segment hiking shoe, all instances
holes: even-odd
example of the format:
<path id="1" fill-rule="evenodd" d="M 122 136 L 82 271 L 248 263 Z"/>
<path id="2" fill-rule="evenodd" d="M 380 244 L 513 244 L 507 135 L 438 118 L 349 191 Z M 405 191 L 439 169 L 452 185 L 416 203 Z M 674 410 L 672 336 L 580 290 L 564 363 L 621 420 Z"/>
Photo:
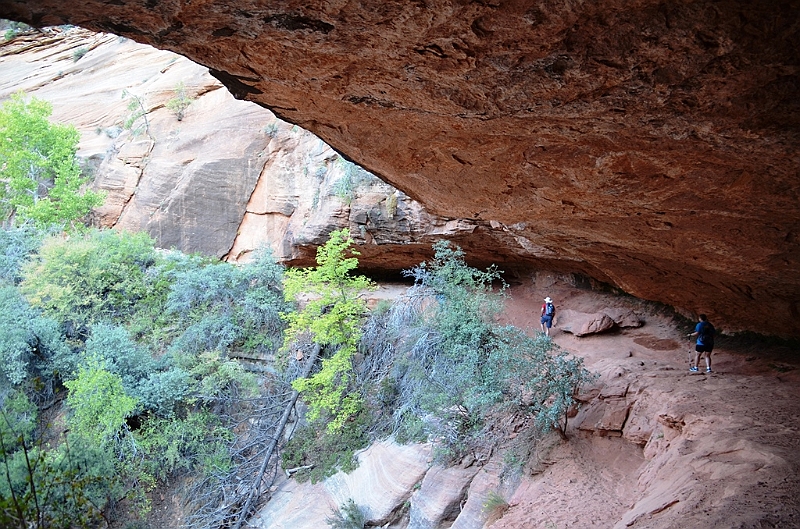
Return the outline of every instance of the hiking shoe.
<path id="1" fill-rule="evenodd" d="M 699 371 L 697 367 L 690 367 L 689 370 L 691 372 L 697 372 Z"/>
<path id="2" fill-rule="evenodd" d="M 712 372 L 711 368 L 707 368 L 706 371 L 706 373 L 710 373 Z"/>

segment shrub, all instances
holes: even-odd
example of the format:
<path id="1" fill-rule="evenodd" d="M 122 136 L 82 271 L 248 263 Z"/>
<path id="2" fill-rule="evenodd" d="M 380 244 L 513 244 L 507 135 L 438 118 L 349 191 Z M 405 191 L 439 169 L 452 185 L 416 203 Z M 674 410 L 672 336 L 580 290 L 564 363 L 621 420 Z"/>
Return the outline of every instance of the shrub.
<path id="1" fill-rule="evenodd" d="M 22 280 L 22 265 L 36 253 L 42 243 L 45 233 L 28 225 L 0 230 L 0 282 L 16 285 Z"/>
<path id="2" fill-rule="evenodd" d="M 84 354 L 88 357 L 102 359 L 109 372 L 119 375 L 128 394 L 135 389 L 139 381 L 146 378 L 155 367 L 155 362 L 149 352 L 141 347 L 132 340 L 128 332 L 124 327 L 105 323 L 94 324 L 91 330 L 91 334 L 85 344 L 85 350 Z"/>
<path id="3" fill-rule="evenodd" d="M 27 528 L 32 527 L 50 527 L 55 528 L 92 527 L 103 517 L 102 509 L 110 502 L 122 497 L 123 491 L 111 454 L 95 445 L 87 444 L 79 437 L 70 437 L 70 441 L 46 452 L 41 436 L 37 438 L 36 409 L 21 392 L 0 395 L 0 456 L 4 472 L 0 473 L 0 521 L 3 527 Z"/>
<path id="4" fill-rule="evenodd" d="M 87 47 L 83 46 L 74 50 L 73 55 L 73 62 L 77 62 L 79 60 L 88 53 L 89 49 Z"/>
<path id="5" fill-rule="evenodd" d="M 80 367 L 76 378 L 65 382 L 69 392 L 66 402 L 72 413 L 68 420 L 72 432 L 84 439 L 92 445 L 100 448 L 117 447 L 127 431 L 126 419 L 130 416 L 136 407 L 136 399 L 125 394 L 121 377 L 108 371 L 99 359 L 89 358 L 85 365 Z"/>
<path id="6" fill-rule="evenodd" d="M 127 108 L 128 112 L 123 121 L 123 128 L 129 130 L 134 137 L 138 137 L 142 133 L 146 134 L 151 142 L 155 142 L 155 138 L 151 135 L 150 124 L 148 117 L 148 110 L 145 105 L 144 97 L 133 94 L 123 89 L 122 96 L 123 99 L 128 99 L 128 103 Z"/>
<path id="7" fill-rule="evenodd" d="M 66 344 L 56 322 L 42 316 L 26 302 L 16 288 L 10 286 L 0 287 L 0 381 L 4 380 L 11 385 L 19 385 L 25 382 L 32 384 L 38 381 L 39 390 L 50 394 L 54 371 L 60 359 L 69 355 L 70 349 Z"/>
<path id="8" fill-rule="evenodd" d="M 194 380 L 188 372 L 180 367 L 172 366 L 167 369 L 149 374 L 146 379 L 140 380 L 132 391 L 132 395 L 138 399 L 141 407 L 145 412 L 152 412 L 155 416 L 171 418 L 175 417 L 180 408 L 184 406 L 192 394 L 194 387 Z"/>
<path id="9" fill-rule="evenodd" d="M 483 503 L 483 512 L 489 515 L 508 509 L 508 504 L 501 494 L 496 491 L 489 491 Z"/>
<path id="10" fill-rule="evenodd" d="M 283 468 L 293 468 L 311 465 L 311 468 L 301 470 L 294 475 L 299 482 L 309 480 L 314 484 L 341 471 L 347 473 L 358 467 L 355 452 L 369 445 L 370 416 L 362 411 L 333 433 L 327 428 L 325 419 L 312 422 L 300 427 L 281 453 Z"/>
<path id="11" fill-rule="evenodd" d="M 555 428 L 564 433 L 567 409 L 574 403 L 573 396 L 579 385 L 592 378 L 579 359 L 569 356 L 544 337 L 531 338 L 515 327 L 498 325 L 496 319 L 502 299 L 502 284 L 499 271 L 492 267 L 483 272 L 465 264 L 463 250 L 444 241 L 434 245 L 435 258 L 406 272 L 416 280 L 407 296 L 395 303 L 386 315 L 376 316 L 385 320 L 385 330 L 370 331 L 365 369 L 373 373 L 383 372 L 392 382 L 386 385 L 393 388 L 388 399 L 371 399 L 376 415 L 392 412 L 394 417 L 393 429 L 399 440 L 421 440 L 427 437 L 437 442 L 435 452 L 439 459 L 455 459 L 471 446 L 487 442 L 481 433 L 485 418 L 502 409 L 530 416 L 541 432 Z M 499 293 L 492 288 L 495 282 L 501 286 Z"/>
<path id="12" fill-rule="evenodd" d="M 243 266 L 236 266 L 229 263 L 209 264 L 176 272 L 168 295 L 166 307 L 168 313 L 178 318 L 178 323 L 186 329 L 176 338 L 171 350 L 194 354 L 211 350 L 221 351 L 227 354 L 239 349 L 262 355 L 271 354 L 280 342 L 280 338 L 284 325 L 280 315 L 289 309 L 283 299 L 282 290 L 283 268 L 277 265 L 269 252 L 263 251 L 257 253 L 253 262 Z"/>
<path id="13" fill-rule="evenodd" d="M 278 135 L 279 129 L 277 121 L 275 121 L 264 127 L 264 132 L 268 137 L 273 138 L 274 138 Z"/>
<path id="14" fill-rule="evenodd" d="M 334 512 L 331 516 L 326 518 L 326 523 L 333 529 L 364 529 L 366 522 L 366 516 L 358 505 L 357 505 L 351 497 L 347 502 Z"/>
<path id="15" fill-rule="evenodd" d="M 210 473 L 231 465 L 228 448 L 232 441 L 233 433 L 221 425 L 218 417 L 214 414 L 202 411 L 188 413 L 184 419 L 146 418 L 140 429 L 134 433 L 139 446 L 146 456 L 145 467 L 152 475 L 159 479 L 165 479 L 176 472 L 201 470 Z"/>
<path id="16" fill-rule="evenodd" d="M 107 324 L 97 324 L 92 327 L 91 336 L 87 339 L 83 356 L 73 355 L 73 360 L 81 357 L 101 359 L 109 372 L 120 377 L 125 393 L 137 399 L 137 413 L 152 412 L 159 416 L 172 417 L 180 405 L 193 391 L 197 384 L 188 371 L 180 367 L 172 365 L 171 357 L 163 357 L 161 362 L 156 362 L 148 350 L 135 342 L 124 327 Z"/>
<path id="17" fill-rule="evenodd" d="M 5 139 L 0 144 L 0 158 L 3 162 L 3 177 L 0 186 L 0 214 L 6 220 L 18 224 L 32 222 L 41 228 L 56 225 L 65 227 L 74 226 L 76 221 L 86 216 L 92 208 L 102 203 L 102 195 L 90 191 L 80 192 L 86 181 L 75 158 L 80 135 L 74 126 L 51 123 L 48 119 L 52 111 L 52 106 L 48 102 L 33 98 L 27 101 L 23 93 L 17 93 L 0 105 L 0 136 Z"/>
<path id="18" fill-rule="evenodd" d="M 182 121 L 184 117 L 186 109 L 190 106 L 194 99 L 187 94 L 185 86 L 183 82 L 179 82 L 174 89 L 175 96 L 166 102 L 165 106 L 175 114 L 178 121 Z"/>
<path id="19" fill-rule="evenodd" d="M 94 230 L 85 235 L 65 239 L 52 237 L 44 243 L 37 258 L 23 267 L 24 279 L 20 287 L 32 305 L 41 307 L 47 315 L 62 323 L 68 322 L 76 328 L 77 332 L 85 332 L 88 325 L 97 321 L 121 322 L 130 317 L 137 310 L 137 304 L 149 296 L 152 275 L 147 273 L 158 262 L 152 239 L 145 233 L 135 234 L 105 230 Z"/>

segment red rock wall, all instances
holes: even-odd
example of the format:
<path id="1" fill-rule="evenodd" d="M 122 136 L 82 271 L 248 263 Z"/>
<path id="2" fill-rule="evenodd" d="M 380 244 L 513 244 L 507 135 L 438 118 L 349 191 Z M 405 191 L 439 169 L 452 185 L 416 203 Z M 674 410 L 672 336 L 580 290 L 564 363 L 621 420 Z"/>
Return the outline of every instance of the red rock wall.
<path id="1" fill-rule="evenodd" d="M 800 48 L 800 1 L 763 1 L 501 2 L 348 2 L 225 0 L 214 1 L 88 0 L 77 4 L 56 0 L 0 1 L 0 16 L 45 25 L 70 23 L 122 35 L 177 52 L 207 66 L 238 97 L 257 102 L 320 136 L 335 148 L 399 188 L 437 214 L 487 221 L 506 236 L 507 246 L 495 249 L 518 264 L 583 272 L 612 283 L 637 296 L 662 301 L 694 313 L 705 312 L 722 327 L 800 336 L 799 156 Z"/>

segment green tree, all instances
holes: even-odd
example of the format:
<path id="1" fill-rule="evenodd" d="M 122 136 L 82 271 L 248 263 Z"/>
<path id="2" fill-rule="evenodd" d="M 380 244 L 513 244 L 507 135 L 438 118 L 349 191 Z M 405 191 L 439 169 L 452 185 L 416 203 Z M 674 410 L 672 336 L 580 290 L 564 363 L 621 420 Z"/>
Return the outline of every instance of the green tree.
<path id="1" fill-rule="evenodd" d="M 317 249 L 317 266 L 307 269 L 295 269 L 285 272 L 284 291 L 287 300 L 296 301 L 302 296 L 309 299 L 301 310 L 284 314 L 289 324 L 285 337 L 284 347 L 286 351 L 307 332 L 312 340 L 328 351 L 322 362 L 321 369 L 309 378 L 298 379 L 293 382 L 293 387 L 300 391 L 310 408 L 309 415 L 310 420 L 318 419 L 323 412 L 330 414 L 329 431 L 339 430 L 348 418 L 358 413 L 362 405 L 362 398 L 351 386 L 354 381 L 353 357 L 361 336 L 361 324 L 366 311 L 366 302 L 359 296 L 363 291 L 375 288 L 373 282 L 364 276 L 354 276 L 350 273 L 358 266 L 357 251 L 351 249 L 353 242 L 347 229 L 332 232 L 327 243 Z M 346 257 L 348 250 L 352 257 Z"/>
<path id="2" fill-rule="evenodd" d="M 126 419 L 131 416 L 137 405 L 136 399 L 125 394 L 121 377 L 108 371 L 102 362 L 90 358 L 79 370 L 76 379 L 64 382 L 68 390 L 67 405 L 73 412 L 68 421 L 74 433 L 92 442 L 94 446 L 105 447 L 113 444 L 127 433 Z"/>
<path id="3" fill-rule="evenodd" d="M 75 436 L 72 443 L 63 443 L 51 449 L 43 441 L 43 437 L 52 435 L 52 430 L 37 428 L 37 410 L 23 393 L 13 390 L 9 393 L 0 394 L 0 500 L 0 526 L 17 529 L 65 529 L 94 527 L 103 516 L 102 509 L 112 500 L 123 496 L 116 474 L 112 455 L 100 447 L 88 444 Z"/>
<path id="4" fill-rule="evenodd" d="M 0 105 L 0 211 L 5 223 L 21 224 L 31 222 L 44 227 L 54 225 L 68 227 L 87 215 L 91 209 L 102 203 L 102 195 L 90 191 L 80 192 L 89 179 L 82 176 L 76 157 L 79 134 L 75 126 L 52 123 L 48 119 L 52 112 L 52 107 L 48 102 L 34 98 L 27 100 L 22 93 L 17 93 Z"/>

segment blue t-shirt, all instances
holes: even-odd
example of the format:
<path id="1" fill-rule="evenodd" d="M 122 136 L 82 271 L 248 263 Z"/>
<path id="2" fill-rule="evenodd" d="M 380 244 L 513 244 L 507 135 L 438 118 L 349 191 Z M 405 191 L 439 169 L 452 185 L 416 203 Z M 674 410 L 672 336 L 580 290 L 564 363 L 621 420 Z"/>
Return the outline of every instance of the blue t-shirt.
<path id="1" fill-rule="evenodd" d="M 701 321 L 696 325 L 695 332 L 697 332 L 697 345 L 714 345 L 714 338 L 715 330 L 713 325 L 708 322 Z"/>

